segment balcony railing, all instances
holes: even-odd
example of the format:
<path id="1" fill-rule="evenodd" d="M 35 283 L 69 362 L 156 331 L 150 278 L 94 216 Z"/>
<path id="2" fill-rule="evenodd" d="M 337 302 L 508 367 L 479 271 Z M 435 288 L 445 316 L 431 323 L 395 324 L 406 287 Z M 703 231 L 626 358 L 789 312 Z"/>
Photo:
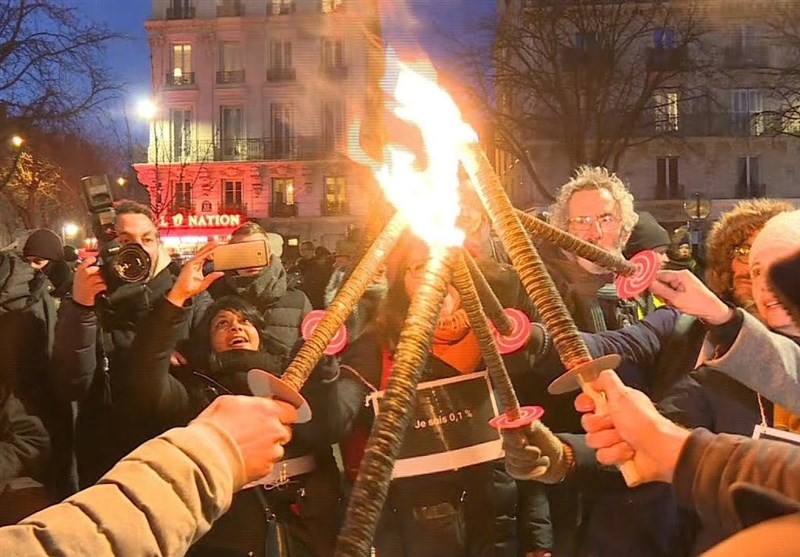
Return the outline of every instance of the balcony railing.
<path id="1" fill-rule="evenodd" d="M 643 119 L 636 133 L 637 138 L 658 135 L 666 133 L 679 137 L 750 137 L 780 133 L 783 128 L 783 122 L 780 114 L 770 113 L 755 113 L 757 114 L 727 112 L 705 113 L 682 113 L 678 114 L 677 119 L 673 118 L 657 120 L 651 116 Z"/>
<path id="2" fill-rule="evenodd" d="M 282 67 L 277 68 L 271 68 L 267 70 L 267 81 L 271 82 L 292 81 L 296 80 L 296 71 L 294 68 Z"/>
<path id="3" fill-rule="evenodd" d="M 213 141 L 193 141 L 189 146 L 183 145 L 184 152 L 191 156 L 184 156 L 181 162 L 189 162 L 193 159 L 197 161 L 258 161 L 281 160 L 314 160 L 323 158 L 330 155 L 330 150 L 323 149 L 323 143 L 320 137 L 305 137 L 301 138 L 289 138 L 281 140 L 258 138 L 224 139 Z"/>
<path id="4" fill-rule="evenodd" d="M 240 17 L 245 14 L 244 7 L 240 0 L 229 0 L 217 5 L 217 17 Z"/>
<path id="5" fill-rule="evenodd" d="M 273 203 L 270 205 L 269 212 L 271 217 L 281 218 L 285 218 L 296 217 L 298 214 L 297 208 L 297 204 L 277 203 Z"/>
<path id="6" fill-rule="evenodd" d="M 737 46 L 727 47 L 724 51 L 724 56 L 723 63 L 726 68 L 733 69 L 753 69 L 770 67 L 769 52 L 767 47 L 759 45 L 747 47 Z"/>
<path id="7" fill-rule="evenodd" d="M 170 212 L 173 213 L 194 214 L 194 209 L 193 205 L 191 201 L 174 201 L 170 206 Z"/>
<path id="8" fill-rule="evenodd" d="M 216 84 L 230 84 L 243 83 L 245 80 L 245 70 L 225 70 L 221 71 L 216 71 Z"/>
<path id="9" fill-rule="evenodd" d="M 187 72 L 177 75 L 174 72 L 166 73 L 165 84 L 166 87 L 180 87 L 195 86 L 195 72 Z"/>
<path id="10" fill-rule="evenodd" d="M 673 72 L 680 71 L 686 68 L 687 60 L 687 50 L 685 46 L 674 48 L 648 48 L 646 55 L 646 63 L 648 71 L 655 72 Z"/>
<path id="11" fill-rule="evenodd" d="M 266 6 L 267 6 L 267 16 L 276 15 L 285 15 L 293 13 L 296 11 L 296 5 L 294 1 L 268 1 Z"/>
<path id="12" fill-rule="evenodd" d="M 589 48 L 567 47 L 563 48 L 561 54 L 561 59 L 564 69 L 572 71 L 579 69 L 585 69 L 590 70 L 595 69 L 599 66 L 604 67 L 610 66 L 613 52 L 610 49 L 599 47 L 593 48 Z"/>
<path id="13" fill-rule="evenodd" d="M 223 201 L 219 210 L 223 213 L 234 213 L 247 214 L 247 204 L 241 201 Z"/>
<path id="14" fill-rule="evenodd" d="M 172 7 L 167 7 L 166 14 L 166 18 L 169 20 L 173 20 L 194 19 L 196 16 L 196 7 Z"/>
<path id="15" fill-rule="evenodd" d="M 347 78 L 348 74 L 348 67 L 345 65 L 323 65 L 321 69 L 321 74 L 330 79 L 343 79 Z"/>
<path id="16" fill-rule="evenodd" d="M 349 209 L 348 205 L 346 201 L 333 201 L 323 200 L 321 206 L 321 212 L 323 216 L 340 216 L 349 214 Z"/>

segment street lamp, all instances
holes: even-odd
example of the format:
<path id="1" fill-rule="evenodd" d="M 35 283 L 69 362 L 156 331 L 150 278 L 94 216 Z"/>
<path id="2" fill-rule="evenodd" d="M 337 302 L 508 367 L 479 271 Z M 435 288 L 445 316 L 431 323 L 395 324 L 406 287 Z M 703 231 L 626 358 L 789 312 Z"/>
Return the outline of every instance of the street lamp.
<path id="1" fill-rule="evenodd" d="M 10 138 L 9 142 L 16 151 L 13 161 L 6 174 L 0 182 L 0 189 L 3 189 L 9 183 L 16 171 L 18 163 L 23 151 L 22 146 L 25 142 L 24 138 L 16 134 Z"/>
<path id="2" fill-rule="evenodd" d="M 24 139 L 22 137 L 18 135 L 14 135 L 11 139 L 11 143 L 15 148 L 19 149 L 22 145 L 24 143 Z"/>
<path id="3" fill-rule="evenodd" d="M 688 199 L 684 202 L 684 211 L 690 219 L 690 225 L 696 234 L 698 250 L 698 254 L 702 259 L 704 247 L 703 230 L 703 226 L 711 211 L 711 201 L 704 195 L 700 192 L 695 192 L 692 198 Z"/>
<path id="4" fill-rule="evenodd" d="M 62 226 L 62 240 L 65 245 L 68 238 L 74 238 L 78 233 L 80 229 L 78 225 L 74 223 L 68 222 Z"/>
<path id="5" fill-rule="evenodd" d="M 124 177 L 120 176 L 121 177 L 118 177 L 116 181 L 119 186 L 122 187 L 126 184 L 126 180 Z"/>

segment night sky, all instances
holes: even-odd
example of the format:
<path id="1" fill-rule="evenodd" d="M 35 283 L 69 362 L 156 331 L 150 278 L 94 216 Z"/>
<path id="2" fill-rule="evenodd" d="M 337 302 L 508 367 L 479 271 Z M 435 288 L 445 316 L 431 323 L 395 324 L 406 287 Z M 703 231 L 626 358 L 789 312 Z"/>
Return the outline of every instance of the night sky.
<path id="1" fill-rule="evenodd" d="M 141 138 L 146 136 L 146 125 L 137 121 L 133 114 L 137 100 L 150 94 L 149 51 L 143 22 L 151 15 L 151 0 L 75 0 L 77 6 L 88 18 L 106 24 L 114 31 L 125 34 L 130 39 L 117 41 L 108 48 L 108 60 L 118 82 L 124 85 L 126 97 L 125 106 L 112 107 L 110 115 L 116 126 L 124 125 L 124 111 L 128 112 L 134 135 Z M 447 41 L 441 37 L 448 35 L 455 36 L 460 35 L 479 19 L 491 16 L 495 9 L 497 0 L 384 0 L 383 14 L 392 11 L 392 16 L 384 19 L 385 32 L 391 37 L 393 33 L 416 36 L 425 50 L 429 53 L 434 62 L 441 61 L 447 53 Z"/>

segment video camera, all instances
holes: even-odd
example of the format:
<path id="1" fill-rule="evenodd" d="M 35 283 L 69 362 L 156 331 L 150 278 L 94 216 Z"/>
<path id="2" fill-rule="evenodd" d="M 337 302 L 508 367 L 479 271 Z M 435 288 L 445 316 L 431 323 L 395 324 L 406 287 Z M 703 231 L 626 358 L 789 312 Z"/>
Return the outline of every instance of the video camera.
<path id="1" fill-rule="evenodd" d="M 116 240 L 114 201 L 107 175 L 94 175 L 81 178 L 84 199 L 90 216 L 92 227 L 100 246 L 97 262 L 106 281 L 109 285 L 120 282 L 127 283 L 143 282 L 148 278 L 151 267 L 151 259 L 142 246 L 136 243 L 120 245 Z"/>

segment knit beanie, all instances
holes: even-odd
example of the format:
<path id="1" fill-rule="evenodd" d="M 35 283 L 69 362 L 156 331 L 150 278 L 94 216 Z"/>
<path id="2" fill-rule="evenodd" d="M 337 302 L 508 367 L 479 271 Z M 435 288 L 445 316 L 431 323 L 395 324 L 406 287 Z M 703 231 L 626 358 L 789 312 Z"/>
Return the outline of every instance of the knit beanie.
<path id="1" fill-rule="evenodd" d="M 660 247 L 670 245 L 670 237 L 667 231 L 660 225 L 652 214 L 648 212 L 643 211 L 638 212 L 639 218 L 637 223 L 632 230 L 631 235 L 625 247 L 624 255 L 629 258 L 639 252 L 645 250 L 651 250 Z"/>
<path id="2" fill-rule="evenodd" d="M 800 247 L 800 211 L 792 211 L 779 214 L 770 219 L 756 237 L 751 247 L 749 257 L 749 264 L 751 268 L 756 260 L 766 252 L 784 252 L 787 257 Z"/>
<path id="3" fill-rule="evenodd" d="M 36 257 L 51 261 L 62 261 L 64 258 L 64 252 L 61 239 L 56 233 L 48 229 L 42 228 L 34 231 L 28 238 L 23 249 L 23 257 Z"/>

